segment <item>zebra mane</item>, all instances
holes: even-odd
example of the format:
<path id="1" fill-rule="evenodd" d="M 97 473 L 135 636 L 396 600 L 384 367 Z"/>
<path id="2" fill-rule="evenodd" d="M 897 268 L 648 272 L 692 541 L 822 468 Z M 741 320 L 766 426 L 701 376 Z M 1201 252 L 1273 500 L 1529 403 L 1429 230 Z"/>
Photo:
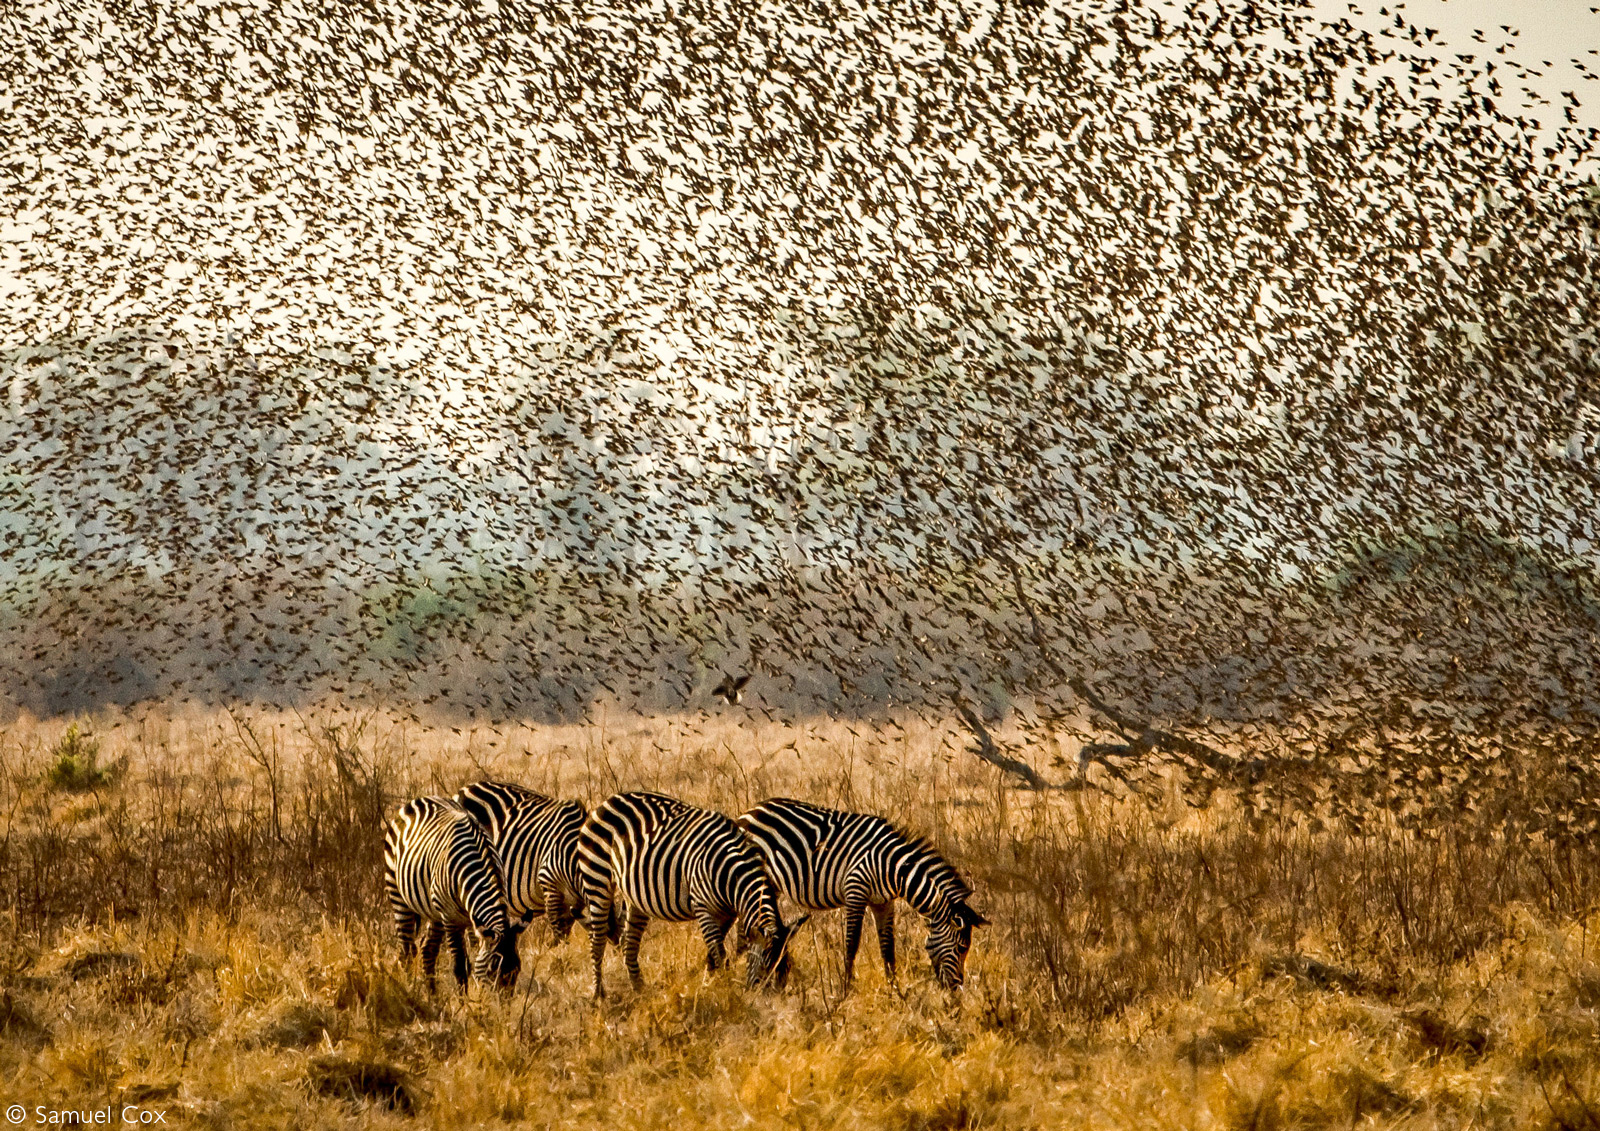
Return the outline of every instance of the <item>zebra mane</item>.
<path id="1" fill-rule="evenodd" d="M 924 866 L 931 881 L 952 904 L 966 901 L 973 891 L 971 886 L 954 866 L 938 851 L 927 837 L 910 833 L 899 826 L 891 823 L 890 828 L 898 836 L 913 859 Z"/>

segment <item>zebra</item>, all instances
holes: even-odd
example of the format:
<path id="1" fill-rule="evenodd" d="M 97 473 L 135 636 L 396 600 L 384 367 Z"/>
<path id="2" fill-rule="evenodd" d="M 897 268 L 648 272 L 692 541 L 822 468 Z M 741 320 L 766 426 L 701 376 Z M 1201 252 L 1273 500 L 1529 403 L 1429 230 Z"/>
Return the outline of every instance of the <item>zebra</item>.
<path id="1" fill-rule="evenodd" d="M 560 802 L 513 783 L 485 780 L 467 784 L 452 799 L 483 826 L 502 866 L 508 905 L 524 925 L 543 914 L 558 941 L 565 941 L 582 910 L 582 890 L 577 867 L 577 835 L 587 815 L 583 805 L 575 801 Z"/>
<path id="2" fill-rule="evenodd" d="M 830 809 L 789 798 L 770 798 L 738 817 L 737 823 L 756 844 L 776 885 L 799 906 L 814 911 L 843 907 L 846 912 L 845 985 L 851 984 L 865 910 L 872 908 L 887 979 L 895 978 L 894 899 L 903 899 L 924 918 L 929 931 L 926 948 L 938 982 L 949 992 L 960 990 L 973 930 L 990 922 L 967 904 L 972 890 L 955 869 L 927 841 L 906 835 L 883 817 Z"/>
<path id="3" fill-rule="evenodd" d="M 431 988 L 441 940 L 448 947 L 457 984 L 464 992 L 469 977 L 465 933 L 469 928 L 479 941 L 471 962 L 472 975 L 505 991 L 514 987 L 521 967 L 516 945 L 524 925 L 510 918 L 499 861 L 485 832 L 467 811 L 446 798 L 424 797 L 405 802 L 387 828 L 385 840 L 385 886 L 398 933 L 403 960 L 409 964 L 417 950 L 416 936 L 419 925 L 427 923 L 421 946 L 422 969 Z"/>
<path id="4" fill-rule="evenodd" d="M 746 984 L 784 986 L 791 965 L 787 949 L 792 934 L 809 916 L 785 926 L 777 908 L 777 894 L 757 852 L 730 817 L 656 793 L 632 792 L 615 795 L 591 812 L 580 833 L 578 851 L 597 1000 L 605 998 L 601 965 L 607 941 L 620 942 L 631 984 L 636 992 L 644 986 L 637 959 L 643 932 L 651 917 L 677 922 L 698 921 L 707 949 L 707 969 L 715 971 L 726 961 L 723 939 L 736 920 L 749 943 Z M 618 916 L 613 907 L 619 895 L 626 905 Z"/>
<path id="5" fill-rule="evenodd" d="M 451 800 L 469 812 L 484 828 L 493 842 L 498 839 L 512 810 L 527 800 L 550 801 L 547 797 L 519 784 L 491 779 L 483 779 L 464 786 L 454 794 Z"/>

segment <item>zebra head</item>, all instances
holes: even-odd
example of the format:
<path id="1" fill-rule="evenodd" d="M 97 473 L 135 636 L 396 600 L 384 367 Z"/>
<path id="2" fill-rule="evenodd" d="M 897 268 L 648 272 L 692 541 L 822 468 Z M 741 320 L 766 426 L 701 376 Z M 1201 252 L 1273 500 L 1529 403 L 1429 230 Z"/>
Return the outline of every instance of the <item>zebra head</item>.
<path id="1" fill-rule="evenodd" d="M 746 983 L 751 989 L 764 986 L 781 990 L 786 984 L 791 967 L 788 949 L 794 932 L 811 917 L 806 913 L 786 926 L 778 916 L 773 915 L 773 926 L 769 934 L 758 931 L 743 937 L 748 944 L 746 959 Z"/>
<path id="2" fill-rule="evenodd" d="M 964 981 L 966 957 L 970 949 L 973 928 L 988 925 L 989 921 L 963 901 L 951 903 L 949 916 L 929 921 L 929 933 L 925 945 L 937 979 L 944 989 L 951 992 L 959 991 Z"/>
<path id="3" fill-rule="evenodd" d="M 520 973 L 519 939 L 527 924 L 527 920 L 514 920 L 507 917 L 498 917 L 498 921 L 472 928 L 479 944 L 473 959 L 473 974 L 485 984 L 507 992 L 513 989 Z"/>

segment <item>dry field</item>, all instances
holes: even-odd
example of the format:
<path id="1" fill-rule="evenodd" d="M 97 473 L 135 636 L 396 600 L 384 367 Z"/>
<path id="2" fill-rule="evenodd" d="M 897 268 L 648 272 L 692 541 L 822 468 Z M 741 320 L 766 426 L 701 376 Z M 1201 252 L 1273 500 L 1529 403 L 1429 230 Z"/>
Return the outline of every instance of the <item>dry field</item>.
<path id="1" fill-rule="evenodd" d="M 1600 1130 L 1600 846 L 1589 840 L 1504 835 L 1482 808 L 1409 830 L 1375 818 L 1357 834 L 1312 819 L 1251 813 L 1221 793 L 1198 809 L 1177 796 L 1118 797 L 1096 790 L 1034 794 L 1004 789 L 953 733 L 920 725 L 758 725 L 737 708 L 707 720 L 620 718 L 582 727 L 428 728 L 379 715 L 172 712 L 140 715 L 12 723 L 0 737 L 0 1103 L 57 1109 L 163 1112 L 167 1127 L 547 1127 L 1048 1128 L 1534 1127 Z M 901 989 L 887 987 L 869 941 L 854 994 L 840 1000 L 841 917 L 823 914 L 804 929 L 787 993 L 747 993 L 736 976 L 707 976 L 694 928 L 654 923 L 644 939 L 645 992 L 628 993 L 614 950 L 607 957 L 612 1000 L 589 1003 L 582 929 L 558 948 L 539 924 L 524 938 L 524 976 L 513 997 L 430 995 L 397 961 L 381 890 L 381 821 L 400 797 L 449 790 L 482 773 L 593 801 L 616 789 L 649 786 L 732 812 L 766 795 L 789 794 L 891 814 L 940 843 L 971 877 L 993 926 L 979 933 L 958 1008 L 932 987 L 915 917 L 900 915 Z"/>

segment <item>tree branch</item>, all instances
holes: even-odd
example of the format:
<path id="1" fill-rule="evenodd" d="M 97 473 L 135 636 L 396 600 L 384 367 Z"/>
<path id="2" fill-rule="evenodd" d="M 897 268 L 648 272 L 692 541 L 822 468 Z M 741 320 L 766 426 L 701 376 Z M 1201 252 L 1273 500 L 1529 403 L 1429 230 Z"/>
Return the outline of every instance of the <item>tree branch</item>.
<path id="1" fill-rule="evenodd" d="M 1129 717 L 1107 703 L 1087 685 L 1086 681 L 1065 671 L 1055 658 L 1044 637 L 1040 621 L 1022 583 L 1020 571 L 1014 562 L 1008 562 L 1018 603 L 1029 619 L 1033 642 L 1043 662 L 1091 707 L 1113 723 L 1131 741 L 1125 748 L 1092 743 L 1083 750 L 1092 754 L 1080 753 L 1080 766 L 1091 760 L 1103 761 L 1100 755 L 1113 753 L 1124 756 L 1141 757 L 1156 748 L 1192 759 L 1217 772 L 1228 772 L 1237 767 L 1234 759 L 1202 743 L 1158 729 Z"/>
<path id="2" fill-rule="evenodd" d="M 1131 737 L 1130 752 L 1142 754 L 1156 748 L 1190 758 L 1214 770 L 1221 772 L 1231 771 L 1236 765 L 1235 760 L 1207 745 L 1182 736 L 1163 731 L 1129 717 L 1097 695 L 1080 676 L 1068 679 L 1068 686 L 1093 708 L 1108 719 L 1120 730 Z"/>
<path id="3" fill-rule="evenodd" d="M 980 758 L 1006 772 L 1021 778 L 1031 790 L 1043 791 L 1051 787 L 1032 767 L 1025 763 L 1002 753 L 975 712 L 957 700 L 955 705 L 959 715 L 976 737 L 978 745 L 970 749 Z"/>

